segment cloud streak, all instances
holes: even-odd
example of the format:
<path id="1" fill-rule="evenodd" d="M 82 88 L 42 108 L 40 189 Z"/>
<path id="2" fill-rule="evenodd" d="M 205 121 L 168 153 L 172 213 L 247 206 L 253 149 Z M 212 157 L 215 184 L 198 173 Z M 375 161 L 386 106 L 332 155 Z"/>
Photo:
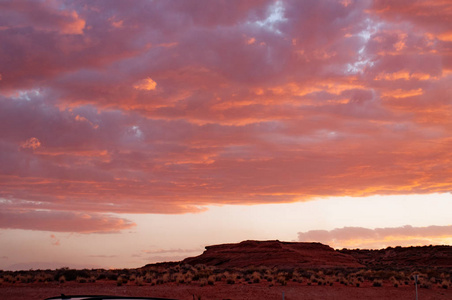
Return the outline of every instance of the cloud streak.
<path id="1" fill-rule="evenodd" d="M 0 213 L 0 228 L 7 229 L 16 229 L 35 230 L 57 232 L 94 233 L 116 233 L 121 230 L 133 227 L 135 224 L 129 220 L 108 215 L 102 214 L 92 214 L 65 212 L 38 210 L 13 210 L 3 209 Z M 60 245 L 60 240 L 54 234 L 50 235 L 53 245 Z"/>
<path id="2" fill-rule="evenodd" d="M 298 240 L 301 242 L 320 242 L 336 248 L 382 248 L 390 246 L 395 246 L 435 244 L 442 244 L 443 240 L 452 238 L 452 225 L 446 226 L 438 226 L 414 227 L 407 225 L 406 226 L 389 228 L 377 228 L 373 229 L 360 227 L 351 227 L 337 228 L 329 231 L 325 230 L 314 230 L 298 233 Z"/>

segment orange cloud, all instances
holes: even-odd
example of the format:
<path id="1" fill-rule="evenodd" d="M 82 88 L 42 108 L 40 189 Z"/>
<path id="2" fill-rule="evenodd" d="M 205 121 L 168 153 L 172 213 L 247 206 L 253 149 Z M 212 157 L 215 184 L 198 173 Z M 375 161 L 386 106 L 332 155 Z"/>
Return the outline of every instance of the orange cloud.
<path id="1" fill-rule="evenodd" d="M 155 90 L 157 85 L 157 84 L 155 81 L 148 77 L 138 82 L 134 85 L 134 88 L 140 90 Z"/>
<path id="2" fill-rule="evenodd" d="M 23 143 L 22 143 L 21 147 L 24 148 L 29 148 L 34 150 L 40 147 L 41 145 L 41 143 L 37 138 L 33 137 L 28 139 Z"/>
<path id="3" fill-rule="evenodd" d="M 404 90 L 400 89 L 389 91 L 383 92 L 383 94 L 382 95 L 386 97 L 403 98 L 416 96 L 421 95 L 423 94 L 423 90 L 420 88 L 413 90 Z"/>
<path id="4" fill-rule="evenodd" d="M 64 34 L 82 34 L 86 24 L 86 21 L 74 10 L 68 10 L 62 9 L 55 2 L 49 1 L 33 1 L 25 3 L 3 2 L 0 6 L 5 13 L 15 14 L 16 18 L 8 18 L 9 23 L 5 28 L 17 28 L 29 26 L 31 25 L 38 30 L 47 31 L 58 31 Z"/>
<path id="5" fill-rule="evenodd" d="M 313 230 L 306 232 L 298 232 L 298 240 L 302 242 L 319 242 L 324 243 L 336 248 L 384 248 L 390 246 L 420 245 L 437 244 L 449 244 L 452 239 L 452 225 L 448 226 L 440 226 L 414 227 L 407 225 L 406 226 L 390 228 L 377 228 L 373 229 L 358 227 L 347 227 L 334 229 L 329 231 L 325 230 Z"/>

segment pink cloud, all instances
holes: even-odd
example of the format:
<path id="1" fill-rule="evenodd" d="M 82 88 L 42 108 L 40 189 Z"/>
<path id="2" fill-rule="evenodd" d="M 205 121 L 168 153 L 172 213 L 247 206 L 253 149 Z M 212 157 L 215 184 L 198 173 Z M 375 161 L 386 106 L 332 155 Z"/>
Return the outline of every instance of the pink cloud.
<path id="1" fill-rule="evenodd" d="M 91 233 L 115 233 L 132 227 L 136 225 L 128 220 L 104 214 L 88 214 L 76 212 L 53 211 L 41 210 L 15 210 L 2 208 L 0 215 L 0 228 L 7 229 L 14 229 L 37 230 L 43 231 L 64 232 Z M 59 245 L 59 240 L 54 234 L 50 235 L 54 245 Z"/>
<path id="2" fill-rule="evenodd" d="M 2 3 L 0 17 L 0 72 L 2 76 L 0 91 L 0 127 L 7 129 L 0 132 L 0 197 L 10 202 L 8 213 L 22 216 L 23 227 L 32 228 L 29 218 L 40 216 L 38 208 L 57 213 L 72 211 L 74 220 L 83 212 L 99 217 L 111 213 L 182 213 L 203 211 L 208 204 L 247 204 L 304 201 L 321 196 L 353 196 L 445 192 L 451 191 L 450 130 L 451 43 L 448 39 L 450 3 L 441 0 L 430 7 L 423 1 L 392 2 L 370 1 L 238 1 L 233 4 L 211 1 L 164 1 L 157 3 L 137 1 L 132 6 L 121 1 L 71 2 L 59 8 L 52 2 Z"/>
<path id="3" fill-rule="evenodd" d="M 162 249 L 146 250 L 142 250 L 143 253 L 150 254 L 159 254 L 178 253 L 180 254 L 185 253 L 200 253 L 204 251 L 204 249 L 203 248 L 191 249 L 183 249 L 180 248 L 176 249 Z"/>
<path id="4" fill-rule="evenodd" d="M 390 228 L 378 228 L 372 229 L 360 227 L 347 227 L 334 229 L 329 231 L 325 230 L 314 230 L 298 233 L 298 240 L 301 242 L 319 242 L 324 243 L 336 248 L 382 248 L 390 246 L 418 245 L 435 244 L 443 244 L 445 239 L 449 239 L 452 235 L 452 226 L 440 226 L 414 227 L 407 225 L 406 226 Z"/>
<path id="5" fill-rule="evenodd" d="M 85 27 L 85 20 L 79 17 L 76 11 L 60 9 L 55 2 L 47 1 L 24 1 L 22 2 L 4 2 L 0 4 L 2 19 L 7 21 L 7 28 L 18 28 L 32 26 L 36 29 L 42 31 L 55 31 L 64 34 L 83 34 L 83 30 Z"/>
<path id="6" fill-rule="evenodd" d="M 34 150 L 40 147 L 41 145 L 40 141 L 37 138 L 33 137 L 28 139 L 20 146 L 23 148 L 29 148 Z"/>
<path id="7" fill-rule="evenodd" d="M 57 246 L 61 245 L 60 244 L 60 239 L 58 238 L 53 234 L 51 234 L 50 237 L 52 240 L 52 245 Z"/>

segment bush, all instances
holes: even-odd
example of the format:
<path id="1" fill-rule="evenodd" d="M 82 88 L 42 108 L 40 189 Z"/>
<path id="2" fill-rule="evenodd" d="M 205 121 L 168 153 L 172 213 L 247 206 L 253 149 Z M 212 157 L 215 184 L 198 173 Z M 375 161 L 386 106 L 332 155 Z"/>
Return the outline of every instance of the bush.
<path id="1" fill-rule="evenodd" d="M 382 287 L 382 281 L 378 280 L 374 280 L 372 286 L 377 287 Z"/>
<path id="2" fill-rule="evenodd" d="M 124 284 L 128 283 L 128 278 L 126 276 L 122 276 L 122 275 L 118 277 L 117 280 L 117 286 L 122 286 Z"/>
<path id="3" fill-rule="evenodd" d="M 431 284 L 426 282 L 421 284 L 420 283 L 420 288 L 422 288 L 429 289 L 431 286 Z"/>
<path id="4" fill-rule="evenodd" d="M 86 283 L 87 281 L 87 279 L 83 277 L 78 276 L 76 279 L 77 282 L 80 283 Z"/>
<path id="5" fill-rule="evenodd" d="M 141 286 L 145 285 L 144 284 L 144 281 L 143 277 L 139 276 L 141 277 L 136 277 L 135 281 L 136 285 Z"/>
<path id="6" fill-rule="evenodd" d="M 62 268 L 57 270 L 56 269 L 55 280 L 59 280 L 60 277 L 63 276 L 65 277 L 66 281 L 74 281 L 78 278 L 76 277 L 90 278 L 91 275 L 90 274 L 88 270 L 78 270 L 66 268 Z"/>

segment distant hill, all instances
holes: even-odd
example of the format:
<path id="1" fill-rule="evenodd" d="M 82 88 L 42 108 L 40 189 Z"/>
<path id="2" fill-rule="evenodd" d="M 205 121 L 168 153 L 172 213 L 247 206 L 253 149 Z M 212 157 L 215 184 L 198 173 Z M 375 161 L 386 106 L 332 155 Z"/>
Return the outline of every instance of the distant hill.
<path id="1" fill-rule="evenodd" d="M 356 249 L 352 250 L 348 249 L 339 250 L 337 251 L 343 254 L 350 255 L 356 259 L 359 263 L 364 265 L 369 268 L 379 266 L 385 266 L 408 267 L 414 266 L 431 267 L 452 267 L 452 246 L 419 246 L 417 247 L 389 247 L 385 249 L 375 250 L 370 250 Z"/>
<path id="2" fill-rule="evenodd" d="M 224 268 L 235 267 L 244 268 L 254 266 L 263 266 L 283 268 L 319 268 L 342 267 L 364 267 L 357 259 L 348 254 L 341 253 L 326 245 L 319 243 L 287 242 L 276 241 L 244 241 L 240 243 L 232 244 L 224 244 L 211 246 L 207 246 L 203 254 L 199 256 L 184 259 L 181 263 L 193 265 L 200 264 Z"/>

